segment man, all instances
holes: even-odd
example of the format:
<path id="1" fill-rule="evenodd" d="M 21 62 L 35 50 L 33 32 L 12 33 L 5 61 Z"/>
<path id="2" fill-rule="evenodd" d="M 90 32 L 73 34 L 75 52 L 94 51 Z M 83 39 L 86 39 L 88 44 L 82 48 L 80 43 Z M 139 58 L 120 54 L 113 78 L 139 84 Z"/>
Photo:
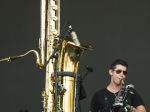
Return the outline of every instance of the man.
<path id="1" fill-rule="evenodd" d="M 109 71 L 110 77 L 111 75 L 111 80 L 109 85 L 105 88 L 95 93 L 92 99 L 90 108 L 90 112 L 98 112 L 100 109 L 100 112 L 120 112 L 120 111 L 114 111 L 112 108 L 115 101 L 115 99 L 119 91 L 122 87 L 123 85 L 122 81 L 125 80 L 127 74 L 127 70 L 128 66 L 127 62 L 121 59 L 116 59 L 111 65 Z M 131 94 L 128 103 L 127 103 L 125 108 L 130 111 L 127 112 L 146 112 L 146 110 L 144 106 L 145 105 L 140 95 L 134 89 L 134 94 Z M 123 111 L 125 110 L 121 111 L 122 112 L 125 112 Z"/>

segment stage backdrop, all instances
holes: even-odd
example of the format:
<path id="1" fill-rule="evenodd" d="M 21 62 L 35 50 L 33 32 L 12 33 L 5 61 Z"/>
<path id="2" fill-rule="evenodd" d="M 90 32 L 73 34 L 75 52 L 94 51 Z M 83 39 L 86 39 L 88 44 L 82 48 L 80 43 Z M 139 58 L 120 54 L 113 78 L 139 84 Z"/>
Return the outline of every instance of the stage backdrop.
<path id="1" fill-rule="evenodd" d="M 136 89 L 142 97 L 146 105 L 147 112 L 150 111 L 149 103 L 150 99 L 149 95 L 150 93 L 150 54 L 150 1 L 144 0 L 123 0 L 119 1 L 109 0 L 61 0 L 61 26 L 62 36 L 66 33 L 67 29 L 62 31 L 66 21 L 69 21 L 76 32 L 80 41 L 81 42 L 92 46 L 94 50 L 84 52 L 81 58 L 79 66 L 79 73 L 83 75 L 86 71 L 85 66 L 89 66 L 93 68 L 94 72 L 88 74 L 88 76 L 84 79 L 83 84 L 87 94 L 87 98 L 81 101 L 82 108 L 82 112 L 88 112 L 92 96 L 97 91 L 105 87 L 109 84 L 110 78 L 108 71 L 111 63 L 114 59 L 119 58 L 125 59 L 129 65 L 129 73 L 125 81 L 128 85 L 130 83 L 134 85 Z M 19 112 L 20 109 L 28 109 L 29 112 L 42 112 L 43 106 L 41 95 L 42 90 L 45 86 L 45 69 L 41 70 L 36 65 L 36 59 L 35 55 L 31 53 L 31 54 L 23 58 L 9 62 L 0 62 L 0 112 Z M 32 49 L 39 50 L 38 46 L 40 35 L 40 0 L 0 0 L 0 59 L 2 59 L 10 56 L 23 54 Z"/>

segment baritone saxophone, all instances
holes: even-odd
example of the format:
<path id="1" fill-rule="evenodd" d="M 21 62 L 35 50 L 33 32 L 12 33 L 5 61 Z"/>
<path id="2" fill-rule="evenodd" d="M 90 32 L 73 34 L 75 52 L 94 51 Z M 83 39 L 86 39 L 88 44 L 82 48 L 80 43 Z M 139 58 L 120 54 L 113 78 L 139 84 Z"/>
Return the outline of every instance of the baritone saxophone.
<path id="1" fill-rule="evenodd" d="M 67 40 L 63 40 L 61 50 L 57 51 L 58 57 L 58 73 L 62 74 L 62 76 L 54 77 L 51 75 L 54 73 L 55 65 L 55 59 L 50 60 L 46 67 L 46 72 L 45 89 L 42 91 L 43 103 L 44 112 L 75 112 L 76 104 L 75 100 L 76 96 L 76 86 L 75 77 L 69 75 L 71 74 L 77 74 L 78 70 L 79 61 L 84 51 L 88 50 L 92 50 L 92 46 L 85 45 L 80 43 L 77 38 L 73 38 L 73 43 Z M 41 36 L 40 41 L 41 57 L 41 61 L 43 65 L 45 60 L 45 54 L 46 54 L 46 59 L 47 61 L 52 54 L 54 50 L 54 48 L 58 46 L 58 41 L 60 40 L 61 41 L 62 39 L 57 37 L 60 33 L 60 0 L 42 0 L 41 3 Z M 55 94 L 57 90 L 55 85 L 57 82 L 59 91 L 57 95 Z M 71 31 L 71 35 L 75 35 L 75 31 Z M 45 48 L 45 44 L 48 46 Z M 48 8 L 46 11 L 46 7 Z M 45 49 L 46 49 L 46 53 L 45 53 Z M 68 75 L 65 74 L 70 74 Z M 57 78 L 58 80 L 55 79 Z"/>
<path id="2" fill-rule="evenodd" d="M 79 96 L 77 86 L 77 80 L 79 76 L 80 78 L 80 74 L 78 74 L 78 68 L 80 59 L 84 51 L 88 50 L 92 50 L 92 47 L 84 44 L 80 43 L 74 30 L 69 30 L 69 35 L 70 33 L 72 37 L 72 41 L 66 39 L 62 39 L 59 35 L 60 35 L 60 0 L 41 0 L 41 26 L 39 42 L 40 54 L 35 50 L 31 50 L 22 55 L 14 56 L 8 58 L 2 59 L 0 61 L 11 61 L 16 59 L 21 58 L 33 52 L 36 56 L 37 58 L 36 62 L 37 66 L 41 68 L 41 69 L 46 68 L 45 88 L 44 88 L 42 92 L 43 104 L 43 109 L 45 109 L 41 112 L 78 112 L 78 98 Z M 52 58 L 49 62 L 46 60 L 49 60 L 56 48 L 60 45 L 59 41 L 62 41 L 60 49 L 56 52 L 58 58 Z M 54 69 L 57 69 L 57 75 L 54 74 Z"/>

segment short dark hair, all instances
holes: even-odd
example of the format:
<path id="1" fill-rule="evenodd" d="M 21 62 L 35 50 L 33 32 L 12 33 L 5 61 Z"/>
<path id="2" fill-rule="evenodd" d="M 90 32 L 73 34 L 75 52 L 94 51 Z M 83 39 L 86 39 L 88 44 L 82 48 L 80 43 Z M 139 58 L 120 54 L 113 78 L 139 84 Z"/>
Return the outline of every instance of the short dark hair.
<path id="1" fill-rule="evenodd" d="M 127 69 L 128 67 L 128 65 L 126 61 L 121 59 L 117 59 L 113 61 L 110 67 L 111 70 L 114 70 L 116 67 L 116 65 L 121 65 L 126 67 Z"/>

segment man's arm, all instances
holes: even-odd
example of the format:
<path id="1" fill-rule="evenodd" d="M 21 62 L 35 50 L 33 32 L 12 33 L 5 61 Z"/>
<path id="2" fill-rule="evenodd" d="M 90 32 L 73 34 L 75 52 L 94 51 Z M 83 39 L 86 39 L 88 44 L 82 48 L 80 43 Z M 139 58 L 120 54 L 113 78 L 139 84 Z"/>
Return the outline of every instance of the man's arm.
<path id="1" fill-rule="evenodd" d="M 144 106 L 142 105 L 139 106 L 135 108 L 132 106 L 130 106 L 130 108 L 131 112 L 146 112 L 146 110 Z"/>

